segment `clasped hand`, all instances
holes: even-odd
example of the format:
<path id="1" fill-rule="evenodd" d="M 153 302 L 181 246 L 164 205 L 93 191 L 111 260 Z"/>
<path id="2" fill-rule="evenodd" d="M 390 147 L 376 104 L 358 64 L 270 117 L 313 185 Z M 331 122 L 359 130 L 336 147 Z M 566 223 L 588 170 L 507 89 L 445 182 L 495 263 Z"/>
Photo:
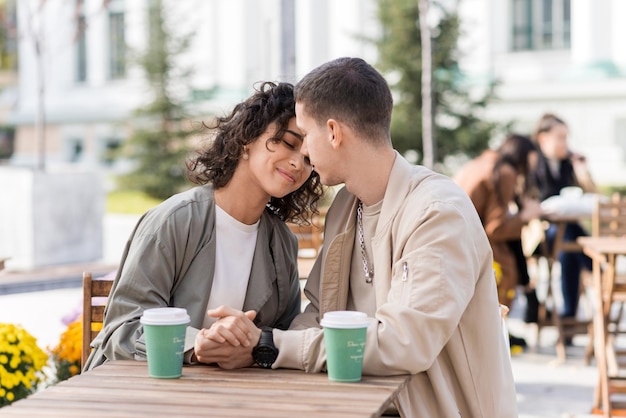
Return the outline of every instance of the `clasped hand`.
<path id="1" fill-rule="evenodd" d="M 243 312 L 226 306 L 220 306 L 219 308 L 208 310 L 208 315 L 219 319 L 209 328 L 201 330 L 196 337 L 194 347 L 194 354 L 198 361 L 204 363 L 216 363 L 223 369 L 234 369 L 253 365 L 252 350 L 258 343 L 261 332 L 252 321 L 256 316 L 256 311 Z"/>

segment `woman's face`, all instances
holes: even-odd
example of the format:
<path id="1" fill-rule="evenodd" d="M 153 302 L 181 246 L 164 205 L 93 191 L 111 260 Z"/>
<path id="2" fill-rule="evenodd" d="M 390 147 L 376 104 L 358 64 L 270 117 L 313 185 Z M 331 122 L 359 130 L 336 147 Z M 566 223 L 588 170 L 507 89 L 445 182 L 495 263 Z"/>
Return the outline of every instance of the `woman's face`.
<path id="1" fill-rule="evenodd" d="M 569 151 L 567 143 L 568 127 L 562 124 L 557 124 L 548 131 L 540 133 L 537 138 L 540 149 L 545 156 L 550 159 L 565 159 L 569 156 Z"/>
<path id="2" fill-rule="evenodd" d="M 301 153 L 302 141 L 301 131 L 296 127 L 295 116 L 289 122 L 287 130 L 278 143 L 267 141 L 275 136 L 277 129 L 277 125 L 273 123 L 268 128 L 261 136 L 247 146 L 249 157 L 248 164 L 251 176 L 251 181 L 256 184 L 270 196 L 280 198 L 300 188 L 311 175 L 312 167 L 308 158 Z"/>

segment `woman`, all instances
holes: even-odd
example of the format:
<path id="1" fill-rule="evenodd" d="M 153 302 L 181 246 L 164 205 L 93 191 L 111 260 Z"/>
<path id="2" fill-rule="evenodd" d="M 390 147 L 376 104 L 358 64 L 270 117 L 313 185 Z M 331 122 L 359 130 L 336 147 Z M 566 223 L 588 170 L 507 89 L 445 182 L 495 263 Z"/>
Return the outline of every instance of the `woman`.
<path id="1" fill-rule="evenodd" d="M 192 361 L 194 338 L 203 336 L 198 330 L 210 328 L 216 319 L 209 315 L 212 309 L 225 305 L 237 309 L 251 312 L 256 325 L 285 329 L 300 311 L 301 297 L 297 264 L 297 240 L 284 221 L 306 222 L 308 210 L 316 211 L 316 204 L 322 193 L 322 186 L 308 159 L 300 152 L 302 137 L 295 123 L 295 107 L 292 84 L 266 82 L 249 98 L 236 106 L 228 116 L 216 119 L 216 136 L 208 148 L 199 152 L 187 165 L 190 179 L 200 186 L 173 196 L 142 216 L 128 241 L 106 309 L 103 330 L 91 344 L 94 348 L 84 369 L 91 369 L 109 360 L 145 358 L 145 346 L 140 318 L 145 309 L 168 306 L 185 307 L 191 318 L 185 343 L 185 361 Z"/>
<path id="2" fill-rule="evenodd" d="M 533 139 L 536 143 L 539 149 L 538 161 L 533 175 L 540 194 L 540 199 L 544 200 L 551 196 L 560 194 L 562 188 L 572 186 L 581 187 L 584 192 L 597 192 L 596 187 L 587 169 L 586 160 L 582 155 L 573 153 L 569 149 L 567 141 L 569 132 L 567 126 L 563 120 L 552 114 L 545 114 L 539 121 L 533 135 Z M 582 253 L 561 251 L 557 257 L 561 266 L 561 287 L 563 298 L 563 309 L 560 316 L 572 318 L 576 316 L 579 298 L 580 274 L 583 269 L 591 270 L 592 263 L 590 259 Z M 588 235 L 579 223 L 567 223 L 563 239 L 566 242 L 575 241 L 580 236 Z M 549 247 L 552 247 L 556 234 L 557 226 L 552 223 L 546 232 L 546 237 Z"/>
<path id="3" fill-rule="evenodd" d="M 498 284 L 499 303 L 510 307 L 515 294 L 515 289 L 518 284 L 527 285 L 529 281 L 520 243 L 522 227 L 541 213 L 539 202 L 530 197 L 531 183 L 529 176 L 531 162 L 536 154 L 535 147 L 530 139 L 522 135 L 510 134 L 497 150 L 486 150 L 480 156 L 466 164 L 455 176 L 455 180 L 468 194 L 477 210 L 492 248 L 494 261 L 501 266 L 501 278 Z M 511 211 L 511 206 L 518 208 L 516 214 Z"/>

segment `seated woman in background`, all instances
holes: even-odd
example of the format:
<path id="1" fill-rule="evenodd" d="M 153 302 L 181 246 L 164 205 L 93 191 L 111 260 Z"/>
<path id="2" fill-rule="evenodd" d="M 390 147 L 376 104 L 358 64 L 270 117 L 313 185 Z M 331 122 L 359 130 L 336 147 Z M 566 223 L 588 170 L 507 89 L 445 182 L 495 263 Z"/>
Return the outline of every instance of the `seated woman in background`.
<path id="1" fill-rule="evenodd" d="M 569 132 L 565 122 L 553 114 L 544 114 L 538 123 L 533 135 L 533 139 L 537 145 L 539 152 L 536 167 L 533 173 L 533 179 L 539 191 L 541 202 L 551 196 L 558 195 L 563 188 L 573 186 L 581 187 L 584 192 L 597 192 L 596 187 L 590 176 L 585 159 L 582 155 L 573 153 L 569 149 L 567 141 Z M 563 311 L 559 314 L 563 317 L 575 317 L 577 312 L 580 283 L 580 274 L 583 269 L 591 270 L 592 262 L 587 256 L 580 252 L 569 252 L 563 251 L 557 256 L 561 267 L 561 285 L 563 297 Z M 571 222 L 566 225 L 563 241 L 574 241 L 580 236 L 587 235 L 581 225 L 575 222 Z M 551 249 L 557 232 L 557 226 L 552 223 L 546 232 L 546 239 Z"/>
<path id="2" fill-rule="evenodd" d="M 536 157 L 536 149 L 532 141 L 527 137 L 515 134 L 509 134 L 497 150 L 486 150 L 481 155 L 464 165 L 453 179 L 466 191 L 473 203 L 481 220 L 492 248 L 494 261 L 500 265 L 502 275 L 497 287 L 500 303 L 510 308 L 518 284 L 526 286 L 528 292 L 534 296 L 534 289 L 529 288 L 529 279 L 521 244 L 521 235 L 522 227 L 542 213 L 538 200 L 530 197 L 531 182 L 529 178 L 530 168 Z"/>
<path id="3" fill-rule="evenodd" d="M 106 308 L 103 329 L 92 343 L 94 349 L 84 369 L 91 369 L 111 359 L 145 359 L 145 345 L 140 317 L 145 309 L 172 306 L 186 308 L 191 319 L 185 343 L 185 361 L 192 361 L 195 338 L 205 338 L 200 330 L 218 326 L 210 311 L 223 305 L 244 311 L 259 326 L 286 329 L 301 310 L 301 295 L 297 261 L 298 243 L 284 221 L 304 222 L 322 194 L 322 186 L 307 157 L 301 153 L 303 137 L 295 123 L 295 104 L 292 84 L 266 82 L 249 98 L 236 106 L 228 116 L 217 119 L 215 136 L 209 146 L 201 151 L 188 164 L 190 179 L 200 185 L 170 198 L 143 215 L 128 240 Z"/>

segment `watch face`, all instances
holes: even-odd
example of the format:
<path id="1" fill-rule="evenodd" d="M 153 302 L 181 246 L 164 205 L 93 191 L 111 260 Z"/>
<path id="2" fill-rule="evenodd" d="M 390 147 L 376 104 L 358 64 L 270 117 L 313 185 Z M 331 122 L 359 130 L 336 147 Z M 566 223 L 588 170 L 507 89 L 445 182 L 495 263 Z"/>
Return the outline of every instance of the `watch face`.
<path id="1" fill-rule="evenodd" d="M 266 368 L 270 368 L 276 359 L 278 354 L 276 349 L 272 347 L 266 346 L 260 346 L 255 349 L 254 355 L 254 359 L 257 364 L 262 367 Z"/>

